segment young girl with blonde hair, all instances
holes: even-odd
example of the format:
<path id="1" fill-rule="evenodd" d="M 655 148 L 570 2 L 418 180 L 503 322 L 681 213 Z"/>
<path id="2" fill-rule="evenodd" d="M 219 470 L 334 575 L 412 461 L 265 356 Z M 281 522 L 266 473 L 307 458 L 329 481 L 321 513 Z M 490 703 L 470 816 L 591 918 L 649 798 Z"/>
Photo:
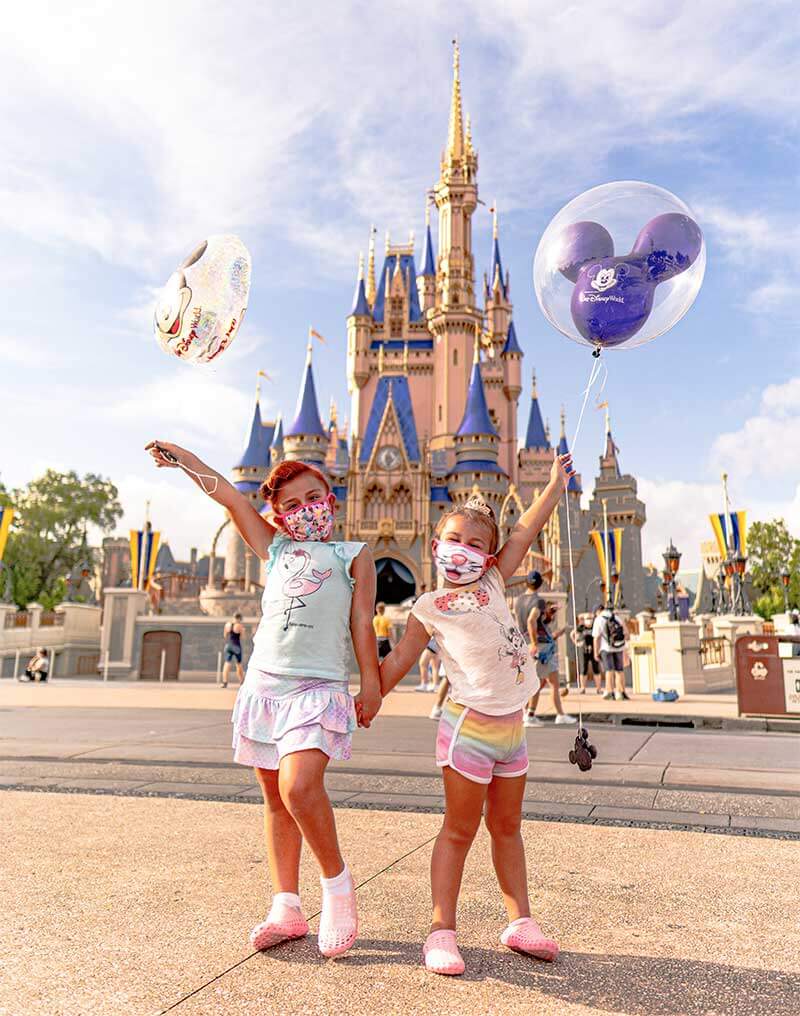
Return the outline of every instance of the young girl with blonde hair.
<path id="1" fill-rule="evenodd" d="M 510 948 L 548 961 L 557 958 L 558 944 L 544 936 L 530 913 L 521 819 L 528 760 L 523 719 L 523 707 L 540 685 L 529 647 L 511 615 L 505 596 L 505 582 L 515 571 L 556 506 L 573 471 L 569 454 L 555 459 L 549 481 L 541 496 L 525 511 L 505 544 L 498 550 L 499 534 L 493 511 L 480 497 L 473 497 L 441 518 L 431 548 L 444 588 L 421 595 L 412 608 L 403 639 L 381 665 L 381 690 L 385 696 L 411 668 L 428 639 L 435 636 L 451 688 L 439 725 L 435 755 L 444 777 L 446 811 L 430 862 L 434 916 L 422 951 L 426 968 L 440 974 L 463 974 L 464 963 L 456 942 L 456 909 L 465 860 L 486 807 L 486 823 L 492 843 L 492 859 L 510 921 L 499 940 Z"/>

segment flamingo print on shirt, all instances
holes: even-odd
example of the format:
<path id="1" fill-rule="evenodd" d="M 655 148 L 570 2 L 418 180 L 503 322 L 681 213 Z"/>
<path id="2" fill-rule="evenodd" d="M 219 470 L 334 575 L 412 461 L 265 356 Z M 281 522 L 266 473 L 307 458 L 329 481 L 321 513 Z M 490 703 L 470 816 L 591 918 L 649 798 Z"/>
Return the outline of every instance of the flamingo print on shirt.
<path id="1" fill-rule="evenodd" d="M 332 573 L 331 569 L 321 571 L 311 566 L 311 555 L 306 551 L 298 548 L 283 555 L 279 566 L 286 575 L 281 589 L 289 602 L 283 613 L 286 619 L 283 631 L 287 630 L 294 611 L 308 606 L 303 598 L 317 592 Z"/>

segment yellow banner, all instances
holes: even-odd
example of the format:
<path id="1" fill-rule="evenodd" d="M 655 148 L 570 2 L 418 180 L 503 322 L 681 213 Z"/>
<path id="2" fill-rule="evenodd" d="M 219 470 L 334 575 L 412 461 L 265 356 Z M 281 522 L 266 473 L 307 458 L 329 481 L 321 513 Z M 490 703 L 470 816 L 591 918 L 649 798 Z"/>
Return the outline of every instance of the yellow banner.
<path id="1" fill-rule="evenodd" d="M 144 531 L 130 530 L 131 578 L 132 588 L 138 588 L 147 589 L 154 573 L 160 539 L 160 533 L 155 531 Z M 143 581 L 139 582 L 143 575 Z"/>
<path id="2" fill-rule="evenodd" d="M 9 533 L 11 523 L 15 513 L 14 509 L 8 507 L 0 508 L 0 561 L 2 561 Z"/>

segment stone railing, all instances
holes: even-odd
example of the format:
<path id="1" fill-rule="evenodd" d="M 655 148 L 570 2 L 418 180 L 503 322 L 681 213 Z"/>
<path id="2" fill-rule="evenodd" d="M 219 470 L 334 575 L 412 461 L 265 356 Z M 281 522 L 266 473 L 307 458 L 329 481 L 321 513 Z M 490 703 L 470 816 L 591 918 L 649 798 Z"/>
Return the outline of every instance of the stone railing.
<path id="1" fill-rule="evenodd" d="M 700 651 L 702 667 L 723 665 L 729 662 L 729 650 L 730 642 L 724 637 L 700 638 Z"/>
<path id="2" fill-rule="evenodd" d="M 64 623 L 65 615 L 63 611 L 42 611 L 39 622 L 41 627 L 63 627 Z"/>
<path id="3" fill-rule="evenodd" d="M 31 612 L 22 610 L 24 611 L 10 611 L 6 614 L 4 624 L 4 629 L 15 629 L 28 628 L 31 623 Z"/>

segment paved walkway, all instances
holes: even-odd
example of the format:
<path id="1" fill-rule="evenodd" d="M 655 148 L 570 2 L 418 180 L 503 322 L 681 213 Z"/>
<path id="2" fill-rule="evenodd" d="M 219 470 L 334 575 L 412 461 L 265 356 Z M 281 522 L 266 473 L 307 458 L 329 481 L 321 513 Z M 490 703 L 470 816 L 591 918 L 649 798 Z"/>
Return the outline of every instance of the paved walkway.
<path id="1" fill-rule="evenodd" d="M 383 1016 L 427 1014 L 474 1016 L 582 1016 L 613 1013 L 649 1016 L 796 1016 L 800 977 L 800 929 L 791 907 L 800 875 L 797 844 L 643 829 L 616 829 L 541 822 L 523 824 L 536 917 L 563 945 L 560 959 L 552 967 L 509 952 L 498 945 L 503 913 L 483 830 L 470 857 L 461 899 L 459 932 L 468 970 L 462 979 L 439 978 L 420 967 L 419 952 L 428 921 L 428 864 L 439 820 L 435 815 L 338 810 L 340 838 L 359 885 L 361 937 L 349 955 L 334 962 L 320 958 L 313 937 L 257 955 L 247 946 L 247 931 L 263 914 L 268 897 L 258 812 L 234 804 L 41 793 L 0 794 L 4 834 L 0 935 L 0 1012 L 7 1016 L 248 1016 L 264 1012 L 298 1016 Z M 319 910 L 319 887 L 312 860 L 304 856 L 301 889 L 309 917 Z"/>
<path id="2" fill-rule="evenodd" d="M 527 817 L 591 824 L 655 825 L 767 836 L 800 837 L 800 737 L 794 734 L 614 727 L 610 725 L 589 725 L 600 756 L 590 773 L 581 773 L 566 760 L 575 729 L 551 724 L 527 731 L 531 764 L 525 805 Z M 256 803 L 261 799 L 250 772 L 231 763 L 229 710 L 157 708 L 45 706 L 53 687 L 22 688 L 42 708 L 5 707 L 0 716 L 0 788 L 181 797 Z M 387 808 L 396 810 L 440 811 L 443 805 L 441 780 L 433 758 L 435 724 L 423 717 L 390 715 L 388 708 L 370 730 L 356 732 L 352 762 L 332 765 L 327 781 L 336 804 L 349 808 Z"/>

